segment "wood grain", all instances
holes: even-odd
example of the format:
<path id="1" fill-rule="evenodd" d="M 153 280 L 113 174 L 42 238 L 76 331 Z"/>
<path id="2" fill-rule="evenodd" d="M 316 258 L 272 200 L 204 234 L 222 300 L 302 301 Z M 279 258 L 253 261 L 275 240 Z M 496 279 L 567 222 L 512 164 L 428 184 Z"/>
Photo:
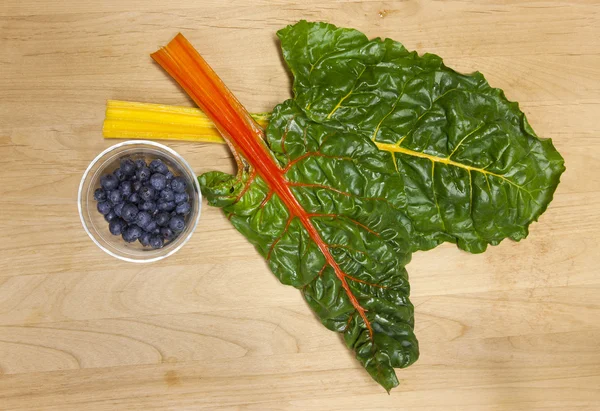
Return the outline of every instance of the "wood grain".
<path id="1" fill-rule="evenodd" d="M 206 409 L 269 410 L 343 409 L 462 410 L 600 410 L 600 26 L 600 4 L 596 1 L 314 1 L 186 1 L 182 0 L 62 1 L 3 0 L 0 11 L 0 410 L 189 410 Z M 117 261 L 97 249 L 80 226 L 75 198 L 82 172 L 98 152 L 114 143 L 100 137 L 106 99 L 192 105 L 185 95 L 147 56 L 181 30 L 196 46 L 250 111 L 266 111 L 290 96 L 290 79 L 282 63 L 274 33 L 279 28 L 302 18 L 328 21 L 403 42 L 409 49 L 440 54 L 448 65 L 464 72 L 478 70 L 520 104 L 540 136 L 552 138 L 568 166 L 551 207 L 532 228 L 529 238 L 519 243 L 505 242 L 481 255 L 469 255 L 448 244 L 414 256 L 409 268 L 422 356 L 414 366 L 397 372 L 402 384 L 389 396 L 366 375 L 337 336 L 320 326 L 296 290 L 280 285 L 254 250 L 217 210 L 205 207 L 197 232 L 181 251 L 166 260 L 142 267 Z M 198 173 L 216 169 L 232 172 L 233 164 L 225 146 L 173 143 L 172 147 L 186 157 Z"/>

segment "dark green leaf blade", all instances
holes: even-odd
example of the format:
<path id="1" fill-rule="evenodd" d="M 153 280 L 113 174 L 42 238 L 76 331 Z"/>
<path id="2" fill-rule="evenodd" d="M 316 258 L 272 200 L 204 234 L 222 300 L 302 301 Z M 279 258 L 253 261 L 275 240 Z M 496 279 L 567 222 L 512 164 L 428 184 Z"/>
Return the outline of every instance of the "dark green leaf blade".
<path id="1" fill-rule="evenodd" d="M 293 216 L 278 197 L 250 167 L 236 177 L 215 171 L 200 176 L 203 193 L 211 205 L 222 207 L 235 227 L 252 242 L 281 282 L 300 289 L 309 305 L 327 328 L 343 334 L 345 342 L 374 379 L 388 391 L 399 384 L 393 369 L 409 366 L 418 358 L 418 344 L 413 331 L 414 309 L 409 300 L 409 284 L 405 267 L 411 256 L 410 235 L 411 224 L 405 213 L 406 202 L 402 178 L 392 173 L 394 165 L 389 154 L 381 151 L 369 140 L 352 133 L 347 133 L 310 121 L 292 100 L 275 108 L 267 133 L 269 145 L 293 189 L 294 195 L 308 214 L 335 261 L 344 274 L 351 293 L 346 292 L 339 277 L 299 220 Z M 364 310 L 364 319 L 350 299 L 355 298 Z M 390 193 L 394 194 L 389 201 L 385 198 Z"/>
<path id="2" fill-rule="evenodd" d="M 489 244 L 496 245 L 505 238 L 520 240 L 528 235 L 528 226 L 544 212 L 552 198 L 564 168 L 564 161 L 549 140 L 538 139 L 517 104 L 508 101 L 501 90 L 492 88 L 480 73 L 462 75 L 445 66 L 438 56 L 427 54 L 420 56 L 392 40 L 369 39 L 354 29 L 338 28 L 330 24 L 301 22 L 278 31 L 284 57 L 294 76 L 294 92 L 296 101 L 310 119 L 347 132 L 353 132 L 372 139 L 381 150 L 389 151 L 394 156 L 397 171 L 404 179 L 407 200 L 406 211 L 413 222 L 413 250 L 430 249 L 443 241 L 457 242 L 460 248 L 472 252 L 483 252 Z"/>

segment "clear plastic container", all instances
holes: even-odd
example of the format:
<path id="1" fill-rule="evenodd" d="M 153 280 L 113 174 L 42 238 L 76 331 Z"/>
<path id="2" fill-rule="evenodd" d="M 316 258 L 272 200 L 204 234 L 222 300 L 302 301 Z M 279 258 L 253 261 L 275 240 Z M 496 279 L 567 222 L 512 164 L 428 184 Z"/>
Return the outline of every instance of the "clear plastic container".
<path id="1" fill-rule="evenodd" d="M 178 153 L 164 145 L 150 141 L 140 140 L 121 142 L 106 149 L 93 160 L 84 173 L 79 187 L 78 206 L 80 217 L 84 228 L 90 237 L 98 247 L 107 253 L 121 260 L 138 263 L 145 263 L 157 261 L 172 255 L 182 247 L 191 237 L 198 223 L 201 211 L 201 193 L 197 178 L 190 166 Z M 185 218 L 186 224 L 185 229 L 160 249 L 154 249 L 142 246 L 138 241 L 131 243 L 125 242 L 121 236 L 115 236 L 110 233 L 103 215 L 97 211 L 97 202 L 94 198 L 94 191 L 100 187 L 100 177 L 107 173 L 111 173 L 119 167 L 120 159 L 126 156 L 134 160 L 141 158 L 149 162 L 155 159 L 160 159 L 167 165 L 174 175 L 183 177 L 187 183 L 187 191 L 190 199 L 191 211 Z"/>

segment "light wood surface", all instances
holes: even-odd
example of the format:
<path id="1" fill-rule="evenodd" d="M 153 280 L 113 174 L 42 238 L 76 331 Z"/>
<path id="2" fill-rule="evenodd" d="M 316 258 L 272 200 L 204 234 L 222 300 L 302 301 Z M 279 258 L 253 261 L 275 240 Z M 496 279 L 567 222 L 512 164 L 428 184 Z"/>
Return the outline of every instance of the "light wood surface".
<path id="1" fill-rule="evenodd" d="M 596 1 L 270 1 L 174 0 L 66 1 L 1 0 L 0 13 L 0 410 L 232 409 L 245 410 L 367 409 L 430 410 L 599 410 L 600 404 L 600 3 Z M 519 243 L 507 241 L 481 255 L 470 255 L 449 244 L 415 256 L 409 266 L 422 358 L 412 367 L 397 372 L 402 384 L 388 396 L 354 360 L 337 335 L 320 325 L 295 289 L 280 285 L 255 251 L 216 209 L 205 207 L 196 234 L 180 252 L 164 261 L 143 266 L 120 262 L 100 251 L 84 233 L 77 214 L 76 193 L 83 170 L 100 151 L 113 143 L 100 137 L 106 99 L 192 105 L 182 92 L 148 56 L 180 31 L 190 39 L 250 111 L 266 111 L 290 96 L 290 79 L 281 61 L 274 31 L 301 18 L 328 21 L 403 42 L 410 49 L 442 55 L 449 66 L 465 72 L 480 70 L 512 100 L 518 100 L 539 135 L 552 138 L 568 166 L 551 207 L 532 228 L 529 238 Z M 185 156 L 198 173 L 213 170 L 233 171 L 228 149 L 219 145 L 179 143 L 169 145 Z"/>

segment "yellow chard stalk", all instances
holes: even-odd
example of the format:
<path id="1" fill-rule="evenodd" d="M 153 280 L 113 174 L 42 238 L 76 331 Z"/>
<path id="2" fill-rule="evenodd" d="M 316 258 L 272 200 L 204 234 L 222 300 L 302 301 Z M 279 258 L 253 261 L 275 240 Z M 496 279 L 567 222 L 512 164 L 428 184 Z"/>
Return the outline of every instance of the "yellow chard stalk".
<path id="1" fill-rule="evenodd" d="M 211 120 L 199 109 L 193 108 L 134 102 L 129 102 L 114 100 L 107 101 L 106 117 L 103 126 L 103 138 L 118 138 L 135 139 L 192 141 L 216 143 L 225 143 Z M 251 115 L 263 128 L 267 125 L 270 116 L 269 112 Z"/>

